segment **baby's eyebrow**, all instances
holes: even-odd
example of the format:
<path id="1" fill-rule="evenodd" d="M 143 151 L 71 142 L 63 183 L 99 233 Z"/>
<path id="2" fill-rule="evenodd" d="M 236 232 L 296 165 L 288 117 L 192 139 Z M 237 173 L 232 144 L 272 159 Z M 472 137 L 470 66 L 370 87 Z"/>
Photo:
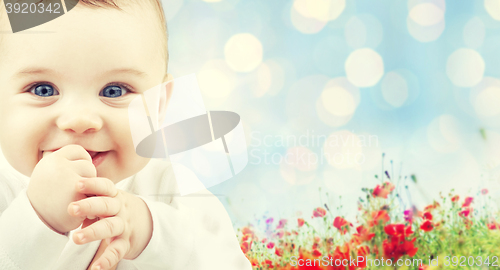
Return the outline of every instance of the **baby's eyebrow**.
<path id="1" fill-rule="evenodd" d="M 62 74 L 54 70 L 45 68 L 33 67 L 28 67 L 30 68 L 26 68 L 22 69 L 15 74 L 15 77 L 23 77 L 32 75 L 49 74 L 54 74 L 60 76 L 62 76 Z M 136 69 L 130 68 L 118 68 L 120 69 L 116 69 L 106 72 L 105 75 L 108 75 L 124 73 L 137 76 L 140 77 L 146 77 L 147 73 L 144 72 Z"/>
<path id="2" fill-rule="evenodd" d="M 22 69 L 15 74 L 15 77 L 23 77 L 31 75 L 48 74 L 54 74 L 61 75 L 61 74 L 53 70 L 45 68 L 31 67 L 27 68 Z"/>
<path id="3" fill-rule="evenodd" d="M 126 73 L 140 77 L 146 77 L 147 75 L 148 74 L 144 72 L 136 69 L 130 68 L 121 68 L 119 69 L 115 69 L 108 72 L 106 73 L 110 74 L 125 73 Z"/>

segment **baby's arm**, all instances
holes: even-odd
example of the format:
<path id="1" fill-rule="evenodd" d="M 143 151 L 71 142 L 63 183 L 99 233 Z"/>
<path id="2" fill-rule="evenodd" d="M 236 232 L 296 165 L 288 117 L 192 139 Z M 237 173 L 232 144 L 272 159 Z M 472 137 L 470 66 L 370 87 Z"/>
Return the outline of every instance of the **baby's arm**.
<path id="1" fill-rule="evenodd" d="M 74 145 L 68 145 L 42 159 L 36 166 L 32 174 L 27 188 L 13 190 L 15 198 L 7 193 L 10 188 L 18 186 L 14 181 L 21 181 L 15 178 L 11 179 L 5 177 L 0 179 L 0 184 L 6 186 L 0 190 L 0 196 L 4 195 L 5 202 L 0 210 L 0 269 L 18 269 L 22 270 L 41 269 L 53 269 L 65 246 L 68 241 L 67 232 L 79 227 L 83 219 L 72 217 L 67 211 L 69 203 L 85 196 L 77 193 L 75 189 L 76 183 L 81 177 L 95 177 L 95 168 L 92 168 L 91 158 L 87 151 L 80 146 Z"/>
<path id="2" fill-rule="evenodd" d="M 137 258 L 131 261 L 138 269 L 158 270 L 162 269 L 205 270 L 251 270 L 251 265 L 240 248 L 229 217 L 223 206 L 213 194 L 206 190 L 195 194 L 184 197 L 174 197 L 170 204 L 153 201 L 145 197 L 141 197 L 149 207 L 153 220 L 153 235 L 147 247 Z"/>
<path id="3" fill-rule="evenodd" d="M 30 203 L 26 194 L 26 189 L 22 189 L 18 194 L 16 198 L 5 208 L 0 210 L 0 269 L 18 270 L 39 269 L 52 269 L 69 239 L 66 235 L 59 234 L 48 227 L 41 221 Z M 15 190 L 16 194 L 20 190 Z M 7 191 L 3 188 L 2 192 Z"/>

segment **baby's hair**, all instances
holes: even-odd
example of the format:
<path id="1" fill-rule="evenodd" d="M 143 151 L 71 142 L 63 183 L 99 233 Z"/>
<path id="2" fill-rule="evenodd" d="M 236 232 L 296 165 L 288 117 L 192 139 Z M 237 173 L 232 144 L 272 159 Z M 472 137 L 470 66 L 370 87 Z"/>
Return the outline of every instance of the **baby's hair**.
<path id="1" fill-rule="evenodd" d="M 90 8 L 112 8 L 116 9 L 121 10 L 120 6 L 128 4 L 136 4 L 139 8 L 145 4 L 153 8 L 158 17 L 160 24 L 159 29 L 161 33 L 162 48 L 162 52 L 164 59 L 165 57 L 167 72 L 168 68 L 168 62 L 169 58 L 167 46 L 168 37 L 167 26 L 166 20 L 161 0 L 79 0 L 78 4 L 80 4 Z M 5 12 L 4 0 L 0 0 L 0 17 L 6 15 Z M 51 0 L 41 0 L 36 3 L 51 2 Z M 78 1 L 76 0 L 70 0 L 73 1 Z"/>

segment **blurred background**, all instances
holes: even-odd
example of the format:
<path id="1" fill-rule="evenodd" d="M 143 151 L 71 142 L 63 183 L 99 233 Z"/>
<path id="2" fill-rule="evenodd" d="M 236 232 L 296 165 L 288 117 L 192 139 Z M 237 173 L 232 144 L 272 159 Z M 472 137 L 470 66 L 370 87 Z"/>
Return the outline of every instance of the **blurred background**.
<path id="1" fill-rule="evenodd" d="M 218 0 L 163 0 L 168 21 L 170 62 L 169 71 L 175 78 L 193 73 L 197 76 L 207 109 L 235 111 L 242 117 L 247 138 L 249 164 L 239 175 L 210 189 L 224 204 L 234 223 L 240 226 L 255 223 L 266 217 L 283 218 L 310 217 L 313 209 L 327 202 L 330 209 L 354 221 L 359 196 L 363 187 L 373 188 L 382 181 L 383 170 L 387 170 L 392 180 L 408 185 L 408 192 L 404 190 L 404 209 L 416 204 L 420 210 L 439 196 L 439 192 L 473 196 L 486 187 L 493 198 L 500 197 L 500 0 L 453 1 L 435 0 Z"/>

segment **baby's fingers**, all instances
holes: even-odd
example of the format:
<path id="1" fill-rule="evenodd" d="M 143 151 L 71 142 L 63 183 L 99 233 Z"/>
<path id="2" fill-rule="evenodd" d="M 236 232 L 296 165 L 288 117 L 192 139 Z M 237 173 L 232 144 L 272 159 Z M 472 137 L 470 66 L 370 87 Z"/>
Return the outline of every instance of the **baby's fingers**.
<path id="1" fill-rule="evenodd" d="M 98 177 L 92 178 L 83 178 L 77 182 L 76 188 L 79 193 L 85 194 L 89 194 L 99 196 L 105 196 L 114 197 L 118 195 L 118 190 L 112 181 L 106 178 Z"/>
<path id="2" fill-rule="evenodd" d="M 95 197 L 90 197 L 74 202 L 70 203 L 68 206 L 68 212 L 70 215 L 77 216 L 84 218 L 93 219 L 96 217 L 105 217 L 114 216 L 120 211 L 121 207 L 120 201 L 116 198 L 112 198 L 104 196 L 93 196 Z"/>
<path id="3" fill-rule="evenodd" d="M 129 243 L 125 239 L 121 238 L 117 238 L 111 242 L 107 247 L 103 254 L 97 260 L 92 267 L 92 270 L 107 270 L 116 265 L 125 255 L 129 249 Z"/>
<path id="4" fill-rule="evenodd" d="M 115 216 L 102 219 L 83 229 L 73 235 L 73 241 L 77 244 L 82 244 L 98 240 L 115 237 L 121 235 L 125 230 L 125 224 L 122 218 Z"/>

